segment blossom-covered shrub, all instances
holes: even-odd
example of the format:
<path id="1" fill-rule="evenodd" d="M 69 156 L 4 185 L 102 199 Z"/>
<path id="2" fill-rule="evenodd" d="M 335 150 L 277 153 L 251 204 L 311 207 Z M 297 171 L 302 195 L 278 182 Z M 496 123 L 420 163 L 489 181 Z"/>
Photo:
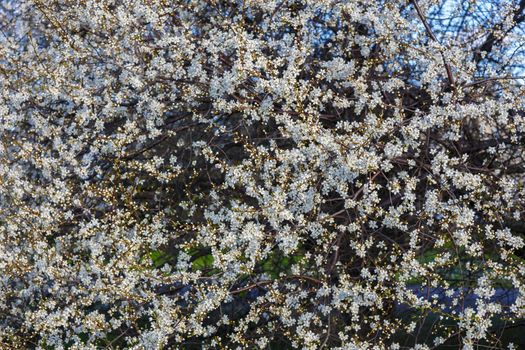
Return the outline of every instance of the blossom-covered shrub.
<path id="1" fill-rule="evenodd" d="M 523 69 L 525 1 L 492 1 L 184 0 L 3 0 L 0 5 L 0 343 L 5 348 L 73 349 L 123 348 L 136 349 L 212 348 L 247 349 L 301 348 L 306 349 L 432 349 L 442 344 L 470 350 L 478 346 L 513 347 L 504 330 L 517 327 L 525 315 L 524 184 L 525 127 Z"/>

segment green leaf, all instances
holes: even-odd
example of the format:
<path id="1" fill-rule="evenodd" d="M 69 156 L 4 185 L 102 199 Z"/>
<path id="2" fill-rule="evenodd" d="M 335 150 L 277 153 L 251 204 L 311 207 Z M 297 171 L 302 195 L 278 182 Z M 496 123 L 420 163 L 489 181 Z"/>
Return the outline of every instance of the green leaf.
<path id="1" fill-rule="evenodd" d="M 440 252 L 434 249 L 431 249 L 426 251 L 423 254 L 417 257 L 418 262 L 425 264 L 429 263 L 435 260 L 435 259 L 439 253 Z"/>
<path id="2" fill-rule="evenodd" d="M 151 260 L 155 268 L 159 268 L 171 260 L 171 256 L 168 254 L 164 252 L 160 251 L 151 251 L 149 254 Z"/>
<path id="3" fill-rule="evenodd" d="M 263 271 L 267 274 L 273 279 L 277 279 L 282 272 L 286 274 L 290 273 L 292 265 L 300 263 L 304 255 L 299 254 L 288 256 L 283 256 L 279 251 L 275 251 L 270 253 L 267 259 L 262 262 L 261 266 Z"/>
<path id="4" fill-rule="evenodd" d="M 213 265 L 214 259 L 212 254 L 208 254 L 200 257 L 196 259 L 192 262 L 192 268 L 194 271 L 199 270 L 201 270 L 213 267 Z"/>

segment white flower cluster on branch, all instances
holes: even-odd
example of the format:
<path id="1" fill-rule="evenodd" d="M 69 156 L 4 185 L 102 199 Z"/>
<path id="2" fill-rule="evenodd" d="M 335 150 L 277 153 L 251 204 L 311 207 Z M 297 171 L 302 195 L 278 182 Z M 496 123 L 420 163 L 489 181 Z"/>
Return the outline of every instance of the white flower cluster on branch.
<path id="1" fill-rule="evenodd" d="M 525 0 L 476 1 L 200 0 L 0 0 L 0 348 L 41 349 L 292 349 L 435 349 L 442 345 L 468 350 L 480 347 L 513 348 L 505 332 L 525 325 L 525 87 L 523 83 Z"/>

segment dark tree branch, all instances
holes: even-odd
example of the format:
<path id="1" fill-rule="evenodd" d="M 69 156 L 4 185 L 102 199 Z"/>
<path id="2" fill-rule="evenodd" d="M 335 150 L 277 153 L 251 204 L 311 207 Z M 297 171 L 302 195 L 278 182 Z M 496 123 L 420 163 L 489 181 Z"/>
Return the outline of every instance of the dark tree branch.
<path id="1" fill-rule="evenodd" d="M 439 43 L 438 39 L 437 38 L 434 34 L 423 13 L 417 1 L 418 0 L 411 0 L 411 1 L 415 8 L 417 13 L 425 28 L 427 33 L 432 40 Z M 441 54 L 446 71 L 447 76 L 450 86 L 453 87 L 455 86 L 455 83 L 451 67 L 449 63 L 446 59 L 443 53 L 441 53 Z"/>
<path id="2" fill-rule="evenodd" d="M 490 32 L 486 39 L 483 43 L 479 48 L 475 50 L 474 57 L 474 62 L 478 63 L 483 59 L 482 52 L 490 53 L 493 49 L 495 45 L 501 43 L 505 36 L 497 37 L 496 33 L 502 29 L 504 23 L 497 23 L 494 27 Z M 507 31 L 506 29 L 505 35 L 511 31 L 517 26 L 525 20 L 525 15 L 522 13 L 525 9 L 525 0 L 521 0 L 518 7 L 513 15 L 513 24 Z"/>

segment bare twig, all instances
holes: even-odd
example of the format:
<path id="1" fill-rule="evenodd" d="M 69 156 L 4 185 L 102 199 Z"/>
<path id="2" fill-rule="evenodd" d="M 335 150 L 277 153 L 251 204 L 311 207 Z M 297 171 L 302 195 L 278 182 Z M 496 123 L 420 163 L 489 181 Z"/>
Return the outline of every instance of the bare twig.
<path id="1" fill-rule="evenodd" d="M 242 292 L 250 290 L 256 287 L 261 287 L 265 285 L 271 284 L 275 282 L 275 280 L 262 280 L 264 281 L 259 281 L 244 287 L 231 291 L 230 290 L 230 294 L 238 294 Z M 288 280 L 302 280 L 317 284 L 323 284 L 323 282 L 313 277 L 308 276 L 304 275 L 289 275 L 291 276 L 286 276 L 281 279 Z"/>
<path id="2" fill-rule="evenodd" d="M 500 77 L 491 77 L 478 80 L 464 85 L 464 87 L 470 87 L 483 84 L 488 82 L 502 80 L 514 80 L 525 79 L 525 76 L 504 76 Z"/>
<path id="3" fill-rule="evenodd" d="M 417 1 L 418 0 L 411 0 L 411 1 L 415 8 L 417 13 L 425 28 L 427 33 L 432 40 L 439 43 L 439 42 L 437 38 L 434 34 L 423 13 Z M 450 86 L 453 87 L 455 86 L 455 83 L 451 67 L 447 60 L 446 59 L 443 53 L 441 53 L 441 54 L 446 71 Z"/>

